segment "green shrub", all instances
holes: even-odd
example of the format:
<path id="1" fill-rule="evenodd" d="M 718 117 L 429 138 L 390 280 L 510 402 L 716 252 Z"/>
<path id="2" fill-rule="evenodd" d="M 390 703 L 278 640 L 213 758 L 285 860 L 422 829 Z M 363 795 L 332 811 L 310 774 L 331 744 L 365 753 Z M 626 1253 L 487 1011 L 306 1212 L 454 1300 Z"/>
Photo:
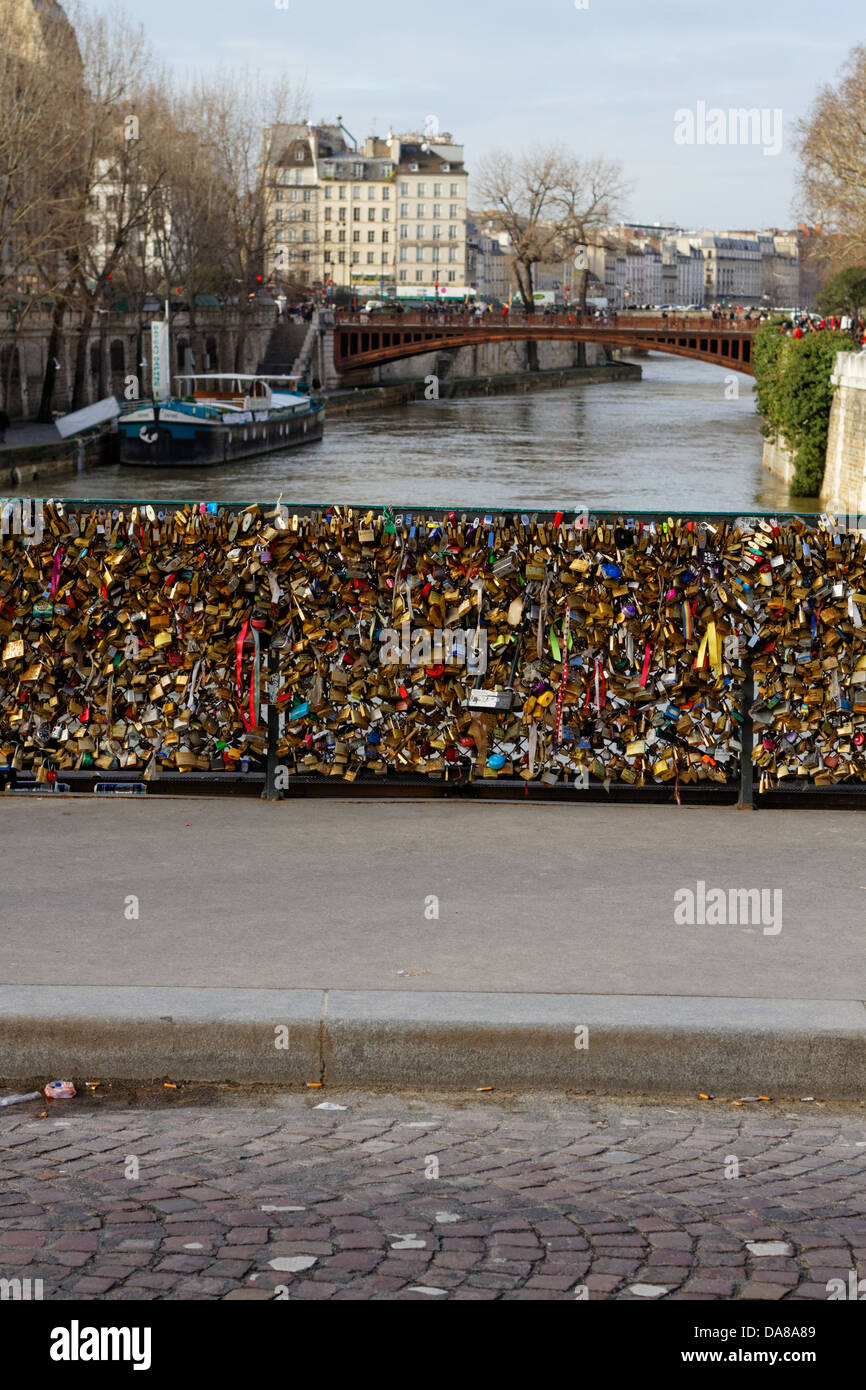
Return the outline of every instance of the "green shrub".
<path id="1" fill-rule="evenodd" d="M 775 320 L 761 326 L 756 332 L 753 343 L 753 366 L 756 384 L 757 408 L 762 417 L 762 433 L 771 439 L 781 436 L 794 458 L 794 474 L 791 489 L 793 496 L 817 496 L 823 481 L 833 388 L 831 378 L 837 352 L 855 349 L 850 335 L 836 331 L 807 332 L 802 339 L 793 339 L 780 332 L 780 320 Z"/>

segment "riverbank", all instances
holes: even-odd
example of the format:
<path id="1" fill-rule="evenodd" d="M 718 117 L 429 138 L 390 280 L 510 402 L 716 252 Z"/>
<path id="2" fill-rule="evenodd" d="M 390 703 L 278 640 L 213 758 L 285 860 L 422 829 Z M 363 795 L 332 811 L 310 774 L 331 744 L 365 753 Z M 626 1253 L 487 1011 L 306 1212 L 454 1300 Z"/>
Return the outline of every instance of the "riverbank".
<path id="1" fill-rule="evenodd" d="M 451 399 L 542 391 L 591 382 L 633 381 L 642 379 L 642 369 L 638 364 L 612 362 L 601 366 L 578 368 L 561 368 L 456 378 L 436 378 L 436 399 Z M 428 399 L 429 379 L 322 393 L 321 397 L 326 403 L 328 416 L 343 416 L 363 411 L 399 406 L 414 401 Z"/>
<path id="2" fill-rule="evenodd" d="M 107 433 L 84 443 L 83 451 L 78 440 L 61 438 L 54 425 L 22 423 L 13 425 L 6 433 L 5 443 L 0 444 L 0 492 L 5 492 L 23 484 L 29 484 L 40 480 L 64 477 L 115 462 L 115 437 Z"/>

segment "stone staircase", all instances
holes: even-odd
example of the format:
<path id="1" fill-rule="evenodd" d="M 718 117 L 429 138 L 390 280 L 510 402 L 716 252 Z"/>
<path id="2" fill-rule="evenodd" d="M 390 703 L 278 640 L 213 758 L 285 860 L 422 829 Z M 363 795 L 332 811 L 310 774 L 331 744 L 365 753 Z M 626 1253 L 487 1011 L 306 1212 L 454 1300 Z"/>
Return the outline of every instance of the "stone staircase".
<path id="1" fill-rule="evenodd" d="M 281 317 L 275 321 L 264 355 L 257 369 L 261 374 L 280 375 L 291 374 L 297 370 L 295 364 L 307 341 L 309 331 L 314 325 L 303 323 L 294 323 Z"/>

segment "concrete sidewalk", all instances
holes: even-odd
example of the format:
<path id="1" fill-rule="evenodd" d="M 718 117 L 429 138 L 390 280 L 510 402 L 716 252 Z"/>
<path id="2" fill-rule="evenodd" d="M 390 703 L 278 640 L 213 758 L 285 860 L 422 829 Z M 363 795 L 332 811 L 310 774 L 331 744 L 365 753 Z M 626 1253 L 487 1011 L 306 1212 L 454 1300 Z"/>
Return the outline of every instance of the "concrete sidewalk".
<path id="1" fill-rule="evenodd" d="M 0 1072 L 9 1079 L 64 1071 L 140 1079 L 175 1073 L 191 1080 L 326 1080 L 347 1084 L 552 1084 L 594 1089 L 691 1093 L 708 1087 L 745 1094 L 866 1096 L 863 822 L 857 812 L 473 803 L 262 802 L 189 799 L 97 801 L 82 799 L 0 798 L 3 861 L 0 960 Z M 678 924 L 675 893 L 689 889 L 699 901 L 712 890 L 765 890 L 763 917 L 741 916 L 733 925 Z M 274 1029 L 283 1021 L 290 1029 L 289 1049 L 274 1049 Z M 589 1026 L 590 1048 L 575 1048 L 575 1029 Z"/>

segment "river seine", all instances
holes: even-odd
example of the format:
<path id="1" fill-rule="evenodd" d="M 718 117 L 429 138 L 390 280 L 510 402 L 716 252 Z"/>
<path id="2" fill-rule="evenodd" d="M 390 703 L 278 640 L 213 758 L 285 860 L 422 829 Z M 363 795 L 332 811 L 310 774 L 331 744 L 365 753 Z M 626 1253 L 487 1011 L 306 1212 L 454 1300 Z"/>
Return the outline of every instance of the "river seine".
<path id="1" fill-rule="evenodd" d="M 588 508 L 690 512 L 792 511 L 787 489 L 761 467 L 762 443 L 751 378 L 687 359 L 655 354 L 641 360 L 642 380 L 582 384 L 526 394 L 425 402 L 327 420 L 323 442 L 225 467 L 157 469 L 114 467 L 63 479 L 64 495 L 79 498 L 273 502 L 281 495 L 284 504 L 432 505 L 474 510 Z"/>

